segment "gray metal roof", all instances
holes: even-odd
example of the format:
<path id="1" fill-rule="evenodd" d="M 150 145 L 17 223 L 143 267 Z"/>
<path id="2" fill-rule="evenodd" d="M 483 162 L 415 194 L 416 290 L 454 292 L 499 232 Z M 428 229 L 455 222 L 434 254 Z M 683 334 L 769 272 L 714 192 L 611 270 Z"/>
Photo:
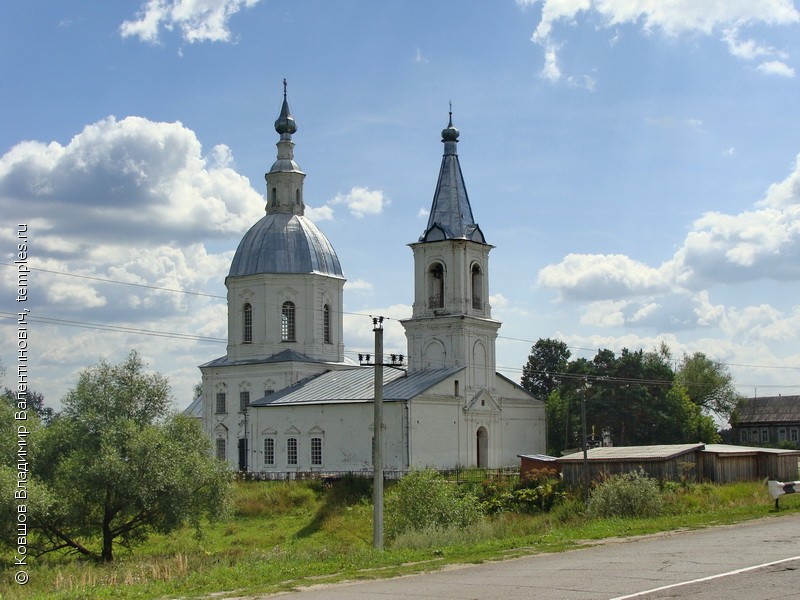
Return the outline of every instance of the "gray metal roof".
<path id="1" fill-rule="evenodd" d="M 753 424 L 788 423 L 792 422 L 800 423 L 800 395 L 761 397 L 748 399 L 739 404 L 736 410 L 738 426 L 747 426 Z"/>
<path id="2" fill-rule="evenodd" d="M 203 399 L 202 395 L 194 399 L 190 405 L 182 411 L 185 415 L 198 418 L 203 418 L 203 408 L 202 399 Z"/>
<path id="3" fill-rule="evenodd" d="M 559 460 L 558 457 L 542 454 L 519 454 L 516 456 L 520 458 L 534 460 L 544 462 L 555 462 Z"/>
<path id="4" fill-rule="evenodd" d="M 285 362 L 302 362 L 323 364 L 327 364 L 326 361 L 320 361 L 307 356 L 291 349 L 287 349 L 265 358 L 259 358 L 231 359 L 226 356 L 222 356 L 199 366 L 202 367 L 212 367 L 256 364 L 265 364 Z M 347 364 L 356 365 L 352 360 L 345 360 Z"/>
<path id="5" fill-rule="evenodd" d="M 694 451 L 703 449 L 705 444 L 699 443 L 692 444 L 658 445 L 605 447 L 590 448 L 586 454 L 589 461 L 627 460 L 657 460 L 670 459 Z M 560 457 L 560 462 L 579 462 L 583 460 L 583 451 Z"/>
<path id="6" fill-rule="evenodd" d="M 261 398 L 251 404 L 256 407 L 270 407 L 315 404 L 358 403 L 371 402 L 374 398 L 374 368 L 361 367 L 347 370 L 330 371 L 304 379 L 293 385 Z M 456 367 L 448 369 L 421 371 L 409 374 L 389 367 L 384 369 L 384 401 L 397 401 L 410 400 L 451 375 L 461 371 L 464 367 Z"/>
<path id="7" fill-rule="evenodd" d="M 313 222 L 301 215 L 279 212 L 274 212 L 266 215 L 250 228 L 241 241 L 237 249 L 228 276 L 242 276 L 267 273 L 314 273 L 343 278 L 341 266 L 337 255 L 327 238 Z"/>
<path id="8" fill-rule="evenodd" d="M 457 139 L 460 132 L 452 126 L 452 112 L 448 126 L 441 134 L 445 147 L 438 180 L 426 229 L 418 241 L 427 242 L 449 239 L 467 239 L 482 243 L 486 243 L 482 232 L 474 220 L 456 149 Z"/>

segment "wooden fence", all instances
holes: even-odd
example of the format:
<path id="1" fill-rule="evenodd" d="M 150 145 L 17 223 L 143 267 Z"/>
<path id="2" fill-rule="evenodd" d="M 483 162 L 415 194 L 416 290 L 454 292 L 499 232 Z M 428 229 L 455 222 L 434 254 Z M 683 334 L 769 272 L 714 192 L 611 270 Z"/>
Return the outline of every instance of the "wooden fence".
<path id="1" fill-rule="evenodd" d="M 334 471 L 320 470 L 318 471 L 275 471 L 239 472 L 236 478 L 242 481 L 296 481 L 311 480 L 334 481 L 347 477 L 362 477 L 370 480 L 373 476 L 372 471 Z M 480 483 L 487 480 L 496 480 L 501 479 L 515 482 L 519 480 L 520 474 L 518 466 L 499 469 L 457 468 L 453 469 L 432 469 L 439 473 L 448 481 L 459 484 L 468 483 Z M 413 471 L 409 470 L 385 470 L 384 475 L 384 480 L 396 480 Z"/>

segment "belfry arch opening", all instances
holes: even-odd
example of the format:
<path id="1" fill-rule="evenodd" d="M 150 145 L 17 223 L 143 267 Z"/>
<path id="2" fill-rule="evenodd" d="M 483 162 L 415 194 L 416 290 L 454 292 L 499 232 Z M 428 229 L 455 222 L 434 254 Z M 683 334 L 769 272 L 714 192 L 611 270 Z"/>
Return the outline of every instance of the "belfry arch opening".
<path id="1" fill-rule="evenodd" d="M 427 275 L 428 303 L 429 309 L 442 308 L 444 305 L 444 268 L 441 262 L 435 262 L 429 267 Z"/>
<path id="2" fill-rule="evenodd" d="M 483 308 L 483 274 L 480 265 L 474 263 L 471 270 L 471 286 L 472 308 L 479 310 Z"/>

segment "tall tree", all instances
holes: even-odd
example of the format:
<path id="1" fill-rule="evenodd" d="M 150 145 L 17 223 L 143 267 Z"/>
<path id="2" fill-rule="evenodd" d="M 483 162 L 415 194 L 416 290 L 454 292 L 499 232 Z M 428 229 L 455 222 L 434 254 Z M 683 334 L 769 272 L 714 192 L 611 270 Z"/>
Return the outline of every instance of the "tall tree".
<path id="1" fill-rule="evenodd" d="M 548 338 L 538 340 L 532 348 L 527 362 L 523 367 L 521 382 L 522 387 L 534 395 L 544 398 L 557 388 L 561 379 L 561 375 L 565 372 L 571 353 L 564 342 Z"/>
<path id="2" fill-rule="evenodd" d="M 199 526 L 202 517 L 216 518 L 224 511 L 229 490 L 229 474 L 226 465 L 212 457 L 210 442 L 194 419 L 170 412 L 170 389 L 165 378 L 158 374 L 146 373 L 137 352 L 132 353 L 118 366 L 102 362 L 80 373 L 77 384 L 63 400 L 64 410 L 50 425 L 41 428 L 32 442 L 32 477 L 45 490 L 48 501 L 46 508 L 29 518 L 35 535 L 33 549 L 40 553 L 66 549 L 97 560 L 113 560 L 115 542 L 129 546 L 141 541 L 151 532 L 167 533 L 187 523 Z"/>
<path id="3" fill-rule="evenodd" d="M 730 373 L 726 364 L 720 361 L 711 359 L 701 352 L 697 352 L 692 355 L 684 355 L 680 362 L 676 375 L 676 379 L 685 389 L 692 402 L 698 406 L 707 414 L 712 414 L 722 419 L 729 419 L 732 412 L 743 396 L 736 392 L 733 377 Z"/>

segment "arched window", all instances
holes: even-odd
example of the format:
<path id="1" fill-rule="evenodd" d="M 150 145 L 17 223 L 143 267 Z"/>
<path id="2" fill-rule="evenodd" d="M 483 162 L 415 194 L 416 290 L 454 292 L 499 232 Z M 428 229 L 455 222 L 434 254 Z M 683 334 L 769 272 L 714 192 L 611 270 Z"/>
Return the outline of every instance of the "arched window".
<path id="1" fill-rule="evenodd" d="M 243 308 L 243 343 L 252 343 L 252 306 L 248 303 L 246 303 Z"/>
<path id="2" fill-rule="evenodd" d="M 429 267 L 428 274 L 428 288 L 429 300 L 428 304 L 429 308 L 442 308 L 444 305 L 444 269 L 442 263 L 436 262 Z"/>
<path id="3" fill-rule="evenodd" d="M 482 303 L 483 279 L 481 269 L 478 264 L 474 264 L 471 271 L 472 306 L 473 309 L 482 309 L 483 307 Z"/>
<path id="4" fill-rule="evenodd" d="M 292 342 L 296 340 L 295 304 L 289 301 L 288 301 L 283 303 L 282 307 L 281 324 L 281 340 Z"/>
<path id="5" fill-rule="evenodd" d="M 270 196 L 270 200 L 272 205 L 275 205 L 277 201 L 277 191 L 275 187 L 274 187 L 272 188 L 271 189 Z"/>
<path id="6" fill-rule="evenodd" d="M 331 343 L 331 310 L 329 305 L 325 304 L 323 308 L 323 339 L 324 343 Z"/>

